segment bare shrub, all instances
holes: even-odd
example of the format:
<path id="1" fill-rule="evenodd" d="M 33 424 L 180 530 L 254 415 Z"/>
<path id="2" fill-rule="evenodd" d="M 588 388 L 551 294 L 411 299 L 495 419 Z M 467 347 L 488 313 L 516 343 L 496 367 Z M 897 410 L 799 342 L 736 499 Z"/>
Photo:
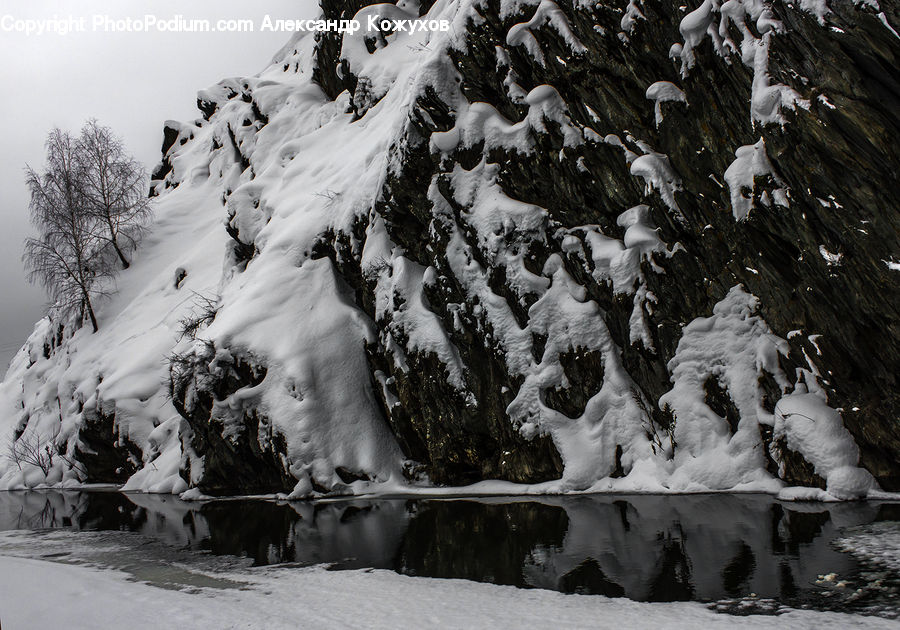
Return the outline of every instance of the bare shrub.
<path id="1" fill-rule="evenodd" d="M 179 327 L 180 339 L 188 338 L 195 339 L 200 329 L 212 323 L 218 313 L 219 307 L 219 298 L 205 296 L 194 292 L 195 300 L 195 306 L 191 313 L 183 318 L 179 322 Z"/>
<path id="2" fill-rule="evenodd" d="M 7 456 L 21 471 L 24 464 L 39 468 L 46 477 L 53 468 L 54 459 L 58 454 L 58 448 L 56 444 L 57 433 L 46 437 L 36 432 L 27 432 L 20 436 L 17 440 L 11 439 L 8 446 Z"/>

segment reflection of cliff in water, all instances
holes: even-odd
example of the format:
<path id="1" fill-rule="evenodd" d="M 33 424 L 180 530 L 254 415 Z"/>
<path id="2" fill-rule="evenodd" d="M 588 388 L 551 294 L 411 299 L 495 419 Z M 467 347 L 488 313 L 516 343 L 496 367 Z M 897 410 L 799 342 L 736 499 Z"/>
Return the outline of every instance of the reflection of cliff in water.
<path id="1" fill-rule="evenodd" d="M 404 500 L 373 502 L 356 501 L 325 503 L 274 503 L 253 501 L 217 502 L 204 505 L 201 511 L 210 529 L 210 538 L 201 545 L 214 553 L 250 556 L 258 564 L 293 562 L 304 564 L 330 563 L 339 568 L 391 568 L 392 559 L 407 526 L 408 514 Z"/>
<path id="2" fill-rule="evenodd" d="M 396 558 L 395 569 L 405 574 L 444 578 L 460 578 L 520 586 L 530 586 L 522 569 L 530 559 L 535 549 L 562 546 L 569 523 L 566 511 L 558 506 L 532 502 L 423 501 L 418 503 Z"/>
<path id="3" fill-rule="evenodd" d="M 256 564 L 295 563 L 330 563 L 336 568 L 385 568 L 411 575 L 474 580 L 651 601 L 704 600 L 756 595 L 789 601 L 811 587 L 820 573 L 852 574 L 856 560 L 829 547 L 841 528 L 883 519 L 876 504 L 784 504 L 759 495 L 607 496 L 410 500 L 400 499 L 289 503 L 241 500 L 191 504 L 169 496 L 44 491 L 0 494 L 0 529 L 72 528 L 134 531 L 180 547 L 251 558 Z"/>
<path id="4" fill-rule="evenodd" d="M 644 496 L 623 498 L 590 496 L 562 500 L 570 523 L 562 545 L 541 549 L 524 569 L 531 585 L 568 591 L 579 591 L 577 575 L 590 575 L 592 583 L 604 585 L 602 590 L 581 584 L 582 592 L 624 593 L 627 597 L 644 601 L 709 600 L 752 593 L 770 597 L 794 597 L 798 585 L 810 586 L 821 573 L 852 571 L 855 560 L 829 547 L 839 528 L 875 520 L 878 508 L 869 504 L 786 506 L 763 496 L 691 495 L 676 497 Z M 585 563 L 590 558 L 593 568 Z"/>

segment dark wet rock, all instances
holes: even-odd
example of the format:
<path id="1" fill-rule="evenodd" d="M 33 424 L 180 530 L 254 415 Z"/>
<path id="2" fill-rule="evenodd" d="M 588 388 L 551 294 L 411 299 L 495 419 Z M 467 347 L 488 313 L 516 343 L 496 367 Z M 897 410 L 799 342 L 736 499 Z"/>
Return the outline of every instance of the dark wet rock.
<path id="1" fill-rule="evenodd" d="M 151 176 L 151 181 L 155 182 L 165 180 L 166 176 L 173 171 L 173 167 L 168 155 L 169 151 L 175 144 L 180 134 L 179 130 L 167 125 L 163 129 L 162 159 L 153 172 Z M 149 193 L 150 197 L 156 196 L 158 193 L 155 186 L 152 186 Z"/>
<path id="2" fill-rule="evenodd" d="M 179 289 L 182 283 L 188 275 L 187 271 L 182 267 L 178 267 L 175 271 L 174 284 L 174 288 Z"/>
<path id="3" fill-rule="evenodd" d="M 789 448 L 784 437 L 775 440 L 771 448 L 772 456 L 778 464 L 778 472 L 780 477 L 791 485 L 804 486 L 826 489 L 826 482 L 821 476 L 817 474 L 813 465 L 804 458 L 802 454 Z"/>
<path id="4" fill-rule="evenodd" d="M 116 425 L 114 413 L 105 413 L 99 409 L 85 411 L 83 421 L 79 429 L 78 442 L 74 449 L 74 460 L 78 462 L 76 468 L 83 473 L 87 481 L 94 483 L 124 483 L 138 468 L 142 462 L 142 451 L 134 442 L 120 432 Z"/>
<path id="5" fill-rule="evenodd" d="M 719 383 L 715 377 L 710 376 L 704 384 L 704 388 L 706 395 L 705 401 L 712 411 L 724 419 L 732 434 L 737 431 L 740 415 L 738 411 L 726 390 Z"/>
<path id="6" fill-rule="evenodd" d="M 497 478 L 524 483 L 533 483 L 560 477 L 563 463 L 552 441 L 547 435 L 525 440 L 517 431 L 504 412 L 512 397 L 509 388 L 496 397 L 486 394 L 493 384 L 498 391 L 507 377 L 502 367 L 490 359 L 487 349 L 480 364 L 471 365 L 467 373 L 468 380 L 476 385 L 474 398 L 483 402 L 475 405 L 453 389 L 444 376 L 444 367 L 434 354 L 407 354 L 407 361 L 411 369 L 407 372 L 397 369 L 370 350 L 369 355 L 373 367 L 390 375 L 389 388 L 400 404 L 391 406 L 377 388 L 387 418 L 407 456 L 423 464 L 430 479 L 436 483 L 461 485 L 491 478 Z"/>
<path id="7" fill-rule="evenodd" d="M 204 351 L 172 358 L 170 384 L 173 403 L 177 411 L 187 422 L 190 430 L 181 432 L 186 452 L 203 456 L 202 477 L 194 484 L 203 492 L 211 495 L 289 492 L 297 482 L 288 472 L 285 458 L 286 446 L 284 438 L 274 430 L 268 418 L 258 412 L 248 391 L 260 384 L 266 376 L 266 369 L 242 358 L 234 358 L 229 354 L 217 355 L 214 347 L 209 343 Z M 242 403 L 238 411 L 225 401 L 236 392 L 241 392 Z M 186 479 L 190 478 L 192 464 L 189 460 L 184 462 L 181 474 Z"/>

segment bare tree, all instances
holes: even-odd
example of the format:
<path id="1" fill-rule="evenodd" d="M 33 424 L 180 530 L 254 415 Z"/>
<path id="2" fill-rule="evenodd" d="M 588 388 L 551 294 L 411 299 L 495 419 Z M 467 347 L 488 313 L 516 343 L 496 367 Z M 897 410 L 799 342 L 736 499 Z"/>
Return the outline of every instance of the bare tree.
<path id="1" fill-rule="evenodd" d="M 116 137 L 110 128 L 101 125 L 93 118 L 85 124 L 81 131 L 76 152 L 79 163 L 79 192 L 82 197 L 83 209 L 93 220 L 94 236 L 112 248 L 124 268 L 128 268 L 130 263 L 126 255 L 136 249 L 151 216 L 151 206 L 147 194 L 146 173 L 142 165 L 127 154 L 120 139 Z"/>
<path id="2" fill-rule="evenodd" d="M 24 260 L 30 281 L 42 283 L 58 310 L 64 313 L 77 313 L 82 321 L 87 317 L 96 333 L 98 326 L 93 303 L 105 293 L 115 272 L 117 259 L 125 269 L 130 265 L 127 255 L 135 250 L 151 216 L 151 207 L 146 195 L 146 175 L 143 167 L 126 153 L 121 142 L 109 129 L 92 120 L 86 123 L 77 139 L 57 128 L 51 131 L 46 142 L 47 166 L 42 173 L 26 167 L 26 183 L 29 188 L 31 219 L 38 232 L 37 238 L 26 238 Z"/>
<path id="3" fill-rule="evenodd" d="M 38 231 L 38 237 L 26 239 L 23 259 L 31 282 L 38 281 L 45 287 L 51 300 L 64 312 L 78 312 L 82 320 L 87 314 L 96 333 L 98 327 L 92 299 L 101 294 L 104 279 L 111 275 L 111 269 L 101 261 L 98 241 L 94 235 L 93 218 L 85 213 L 79 182 L 81 167 L 78 157 L 78 143 L 71 135 L 58 129 L 51 131 L 46 142 L 47 169 L 41 174 L 26 166 L 26 183 L 29 189 L 31 220 Z"/>

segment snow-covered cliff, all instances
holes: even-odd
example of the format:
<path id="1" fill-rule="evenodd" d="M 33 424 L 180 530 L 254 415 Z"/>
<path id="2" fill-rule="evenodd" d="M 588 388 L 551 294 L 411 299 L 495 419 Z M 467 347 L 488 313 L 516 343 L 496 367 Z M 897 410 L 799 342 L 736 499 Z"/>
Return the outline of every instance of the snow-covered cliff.
<path id="1" fill-rule="evenodd" d="M 593 2 L 445 0 L 362 6 L 353 0 L 322 0 L 326 17 L 448 20 L 451 30 L 299 34 L 256 77 L 226 80 L 198 95 L 202 120 L 166 123 L 162 162 L 155 173 L 156 223 L 110 300 L 99 308 L 99 334 L 52 316 L 39 323 L 0 386 L 2 436 L 43 452 L 45 467 L 8 457 L 0 462 L 0 488 L 110 481 L 151 492 L 324 494 L 396 491 L 485 481 L 475 491 L 529 492 L 762 490 L 797 497 L 848 499 L 900 488 L 898 409 L 900 245 L 896 207 L 900 85 L 896 6 L 844 2 L 788 4 L 758 0 L 708 0 L 688 10 L 668 0 Z"/>

